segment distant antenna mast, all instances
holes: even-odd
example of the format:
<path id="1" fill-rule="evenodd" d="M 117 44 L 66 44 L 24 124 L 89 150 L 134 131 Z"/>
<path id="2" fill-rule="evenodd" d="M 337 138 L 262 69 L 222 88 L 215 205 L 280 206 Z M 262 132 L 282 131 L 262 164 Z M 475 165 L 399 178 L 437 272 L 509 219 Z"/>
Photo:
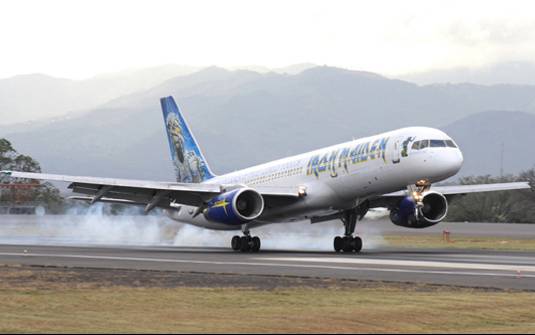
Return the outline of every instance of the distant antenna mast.
<path id="1" fill-rule="evenodd" d="M 504 154 L 504 142 L 501 142 L 501 146 L 500 159 L 500 177 L 502 180 L 503 176 L 503 166 L 504 158 L 503 160 Z"/>

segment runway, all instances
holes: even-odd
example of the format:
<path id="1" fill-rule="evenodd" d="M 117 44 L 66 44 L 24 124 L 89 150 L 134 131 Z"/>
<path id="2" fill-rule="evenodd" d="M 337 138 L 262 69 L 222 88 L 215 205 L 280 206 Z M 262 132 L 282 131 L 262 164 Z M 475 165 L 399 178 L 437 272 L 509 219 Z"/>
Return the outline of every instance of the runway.
<path id="1" fill-rule="evenodd" d="M 508 236 L 519 239 L 532 238 L 535 226 L 525 225 L 473 223 L 442 223 L 424 230 L 409 230 L 398 227 L 385 220 L 364 220 L 357 228 L 364 241 L 364 251 L 359 254 L 336 254 L 332 251 L 332 237 L 342 232 L 339 222 L 313 225 L 305 222 L 257 228 L 254 233 L 262 237 L 262 251 L 255 254 L 234 253 L 228 247 L 230 239 L 236 232 L 214 232 L 186 225 L 180 225 L 163 217 L 128 216 L 78 215 L 52 216 L 41 217 L 31 216 L 2 216 L 0 223 L 0 264 L 21 264 L 43 266 L 80 267 L 155 270 L 183 272 L 242 274 L 272 276 L 294 276 L 312 278 L 324 278 L 425 283 L 508 289 L 535 290 L 535 252 L 511 252 L 450 249 L 420 249 L 394 248 L 382 239 L 382 234 L 435 234 L 440 237 L 442 230 L 448 230 L 455 236 Z"/>
<path id="2" fill-rule="evenodd" d="M 313 278 L 332 278 L 344 280 L 363 280 L 426 283 L 474 287 L 509 289 L 535 290 L 535 253 L 453 250 L 428 250 L 388 249 L 373 251 L 365 251 L 359 254 L 336 254 L 332 252 L 306 252 L 271 250 L 263 250 L 258 253 L 236 253 L 224 248 L 91 246 L 9 245 L 0 245 L 0 264 L 94 268 L 132 269 L 204 273 L 208 275 L 216 273 L 251 275 L 276 276 L 293 276 Z"/>

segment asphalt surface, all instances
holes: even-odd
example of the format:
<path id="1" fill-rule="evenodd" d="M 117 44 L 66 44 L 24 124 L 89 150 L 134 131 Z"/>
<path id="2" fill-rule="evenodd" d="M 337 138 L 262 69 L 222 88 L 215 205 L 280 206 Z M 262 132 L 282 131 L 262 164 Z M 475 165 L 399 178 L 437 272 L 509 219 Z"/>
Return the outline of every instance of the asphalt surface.
<path id="1" fill-rule="evenodd" d="M 258 253 L 236 253 L 224 248 L 148 247 L 88 246 L 0 245 L 0 263 L 47 266 L 153 270 L 204 273 L 208 276 L 212 273 L 222 273 L 248 275 L 281 276 L 293 276 L 313 278 L 334 278 L 339 279 L 426 283 L 473 287 L 531 290 L 535 290 L 535 253 L 497 252 L 454 250 L 416 250 L 396 249 L 365 251 L 359 254 L 336 254 L 332 252 L 301 252 L 264 250 Z"/>
<path id="2" fill-rule="evenodd" d="M 326 278 L 426 283 L 493 288 L 535 290 L 535 252 L 507 252 L 448 249 L 444 250 L 393 248 L 381 238 L 385 234 L 440 234 L 447 229 L 452 235 L 497 236 L 532 239 L 535 235 L 535 225 L 470 223 L 441 223 L 427 229 L 413 230 L 395 226 L 386 220 L 365 220 L 357 225 L 357 231 L 364 241 L 364 250 L 359 254 L 335 254 L 332 250 L 332 238 L 342 233 L 342 225 L 338 222 L 311 225 L 305 222 L 265 226 L 252 231 L 263 239 L 261 253 L 234 253 L 229 248 L 230 238 L 237 232 L 217 232 L 180 224 L 162 217 L 154 216 L 107 216 L 96 213 L 92 215 L 36 216 L 0 215 L 0 264 L 19 264 L 44 266 L 78 267 L 154 270 L 203 273 L 223 273 L 276 276 L 295 276 L 311 278 Z"/>

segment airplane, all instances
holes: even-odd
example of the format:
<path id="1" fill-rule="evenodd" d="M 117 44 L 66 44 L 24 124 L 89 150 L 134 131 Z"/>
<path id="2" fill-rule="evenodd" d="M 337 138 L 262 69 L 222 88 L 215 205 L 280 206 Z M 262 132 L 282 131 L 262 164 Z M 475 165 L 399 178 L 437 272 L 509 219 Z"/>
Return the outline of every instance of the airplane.
<path id="1" fill-rule="evenodd" d="M 355 234 L 356 223 L 364 218 L 369 209 L 382 207 L 388 209 L 393 224 L 409 228 L 425 228 L 441 222 L 447 215 L 449 200 L 468 193 L 511 190 L 532 189 L 529 182 L 519 182 L 476 185 L 431 186 L 456 174 L 462 166 L 464 156 L 455 141 L 441 130 L 427 127 L 407 127 L 359 139 L 217 176 L 211 170 L 173 97 L 160 98 L 171 156 L 176 175 L 176 182 L 118 179 L 10 171 L 1 171 L 1 175 L 34 180 L 68 181 L 73 192 L 81 194 L 69 198 L 93 203 L 98 202 L 143 206 L 146 213 L 159 207 L 172 219 L 209 229 L 222 230 L 242 230 L 242 235 L 233 236 L 230 243 L 233 250 L 244 252 L 258 252 L 261 247 L 261 238 L 251 235 L 250 229 L 263 225 L 308 220 L 312 223 L 340 220 L 344 227 L 344 235 L 334 237 L 333 244 L 335 252 L 358 253 L 362 248 L 362 239 Z"/>

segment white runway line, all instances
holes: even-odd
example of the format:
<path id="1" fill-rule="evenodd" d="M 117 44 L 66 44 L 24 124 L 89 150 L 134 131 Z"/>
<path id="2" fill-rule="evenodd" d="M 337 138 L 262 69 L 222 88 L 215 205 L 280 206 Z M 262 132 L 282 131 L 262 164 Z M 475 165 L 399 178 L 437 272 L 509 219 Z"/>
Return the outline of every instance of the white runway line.
<path id="1" fill-rule="evenodd" d="M 338 270 L 360 272 L 380 272 L 401 273 L 430 274 L 434 275 L 438 274 L 456 276 L 481 276 L 518 278 L 517 268 L 515 267 L 513 272 L 462 272 L 414 269 L 377 268 L 341 266 L 317 264 L 302 264 L 280 263 L 256 262 L 211 261 L 171 259 L 161 258 L 131 257 L 109 256 L 87 255 L 65 254 L 40 254 L 28 252 L 29 253 L 0 253 L 0 256 L 9 256 L 33 258 L 54 258 L 77 259 L 102 260 L 118 261 L 145 262 L 165 263 L 188 264 L 222 265 L 235 266 L 249 266 L 268 267 L 291 268 L 317 269 Z M 522 278 L 535 278 L 535 274 L 522 274 Z M 256 258 L 256 260 L 269 260 L 272 258 Z M 286 258 L 280 258 L 280 260 L 289 260 Z"/>
<path id="2" fill-rule="evenodd" d="M 484 263 L 473 263 L 451 262 L 397 260 L 381 259 L 351 258 L 341 258 L 327 257 L 323 258 L 313 257 L 291 257 L 287 258 L 277 257 L 267 257 L 265 258 L 255 258 L 270 261 L 281 261 L 315 263 L 346 264 L 365 265 L 380 265 L 406 267 L 420 267 L 443 268 L 455 269 L 472 270 L 508 271 L 535 272 L 535 266 L 521 265 L 488 264 Z"/>

